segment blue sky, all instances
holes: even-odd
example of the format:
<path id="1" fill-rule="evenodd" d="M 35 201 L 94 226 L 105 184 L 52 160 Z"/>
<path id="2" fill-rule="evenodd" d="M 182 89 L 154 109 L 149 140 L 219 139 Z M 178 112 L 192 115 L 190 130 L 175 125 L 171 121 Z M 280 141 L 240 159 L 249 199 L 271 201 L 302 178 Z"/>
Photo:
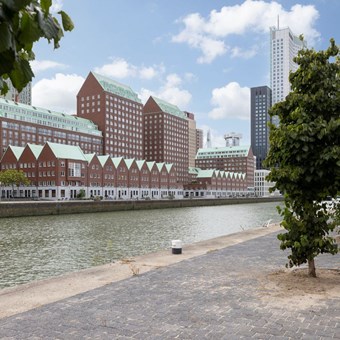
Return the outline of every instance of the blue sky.
<path id="1" fill-rule="evenodd" d="M 195 113 L 198 129 L 211 130 L 212 146 L 224 146 L 223 134 L 234 131 L 243 135 L 242 144 L 250 144 L 250 87 L 269 85 L 269 26 L 276 26 L 278 14 L 281 27 L 289 26 L 296 35 L 303 33 L 309 46 L 317 50 L 327 48 L 331 36 L 340 44 L 340 0 L 287 0 L 281 1 L 247 0 L 243 1 L 173 0 L 103 0 L 97 1 L 83 0 L 53 1 L 55 11 L 62 9 L 69 14 L 75 25 L 73 32 L 66 32 L 59 49 L 53 51 L 53 45 L 41 40 L 35 47 L 36 60 L 32 64 L 35 75 L 33 83 L 33 105 L 71 114 L 76 112 L 76 96 L 89 71 L 95 71 L 130 86 L 145 103 L 151 94 L 177 105 L 180 109 Z"/>

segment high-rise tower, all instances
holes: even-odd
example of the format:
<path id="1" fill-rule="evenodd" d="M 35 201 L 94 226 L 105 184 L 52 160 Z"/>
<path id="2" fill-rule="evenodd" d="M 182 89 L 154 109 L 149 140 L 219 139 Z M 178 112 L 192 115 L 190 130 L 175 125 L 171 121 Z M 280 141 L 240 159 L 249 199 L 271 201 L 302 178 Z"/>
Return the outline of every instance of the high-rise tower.
<path id="1" fill-rule="evenodd" d="M 295 36 L 289 28 L 280 29 L 278 24 L 278 27 L 270 27 L 270 83 L 272 91 L 272 104 L 282 101 L 287 96 L 291 89 L 290 87 L 289 76 L 290 72 L 296 71 L 298 66 L 292 59 L 297 55 L 299 51 L 307 46 L 305 41 L 301 41 L 299 37 Z"/>
<path id="2" fill-rule="evenodd" d="M 271 96 L 272 91 L 269 87 L 265 86 L 260 86 L 251 88 L 251 147 L 255 157 L 256 155 L 256 169 L 263 169 L 262 162 L 266 158 L 269 148 L 269 130 L 268 123 L 270 119 L 268 112 L 271 106 L 272 97 Z"/>

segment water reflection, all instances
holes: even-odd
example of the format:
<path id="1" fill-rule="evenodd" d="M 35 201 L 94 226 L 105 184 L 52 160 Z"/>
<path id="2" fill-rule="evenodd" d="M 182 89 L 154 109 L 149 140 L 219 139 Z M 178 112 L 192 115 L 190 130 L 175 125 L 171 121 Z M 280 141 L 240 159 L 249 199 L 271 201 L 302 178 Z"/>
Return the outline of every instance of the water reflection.
<path id="1" fill-rule="evenodd" d="M 11 286 L 107 263 L 123 258 L 144 254 L 150 252 L 169 248 L 171 240 L 180 239 L 187 244 L 260 226 L 267 220 L 279 221 L 280 218 L 275 208 L 278 203 L 263 203 L 208 207 L 117 212 L 74 215 L 50 216 L 0 219 L 0 288 Z"/>

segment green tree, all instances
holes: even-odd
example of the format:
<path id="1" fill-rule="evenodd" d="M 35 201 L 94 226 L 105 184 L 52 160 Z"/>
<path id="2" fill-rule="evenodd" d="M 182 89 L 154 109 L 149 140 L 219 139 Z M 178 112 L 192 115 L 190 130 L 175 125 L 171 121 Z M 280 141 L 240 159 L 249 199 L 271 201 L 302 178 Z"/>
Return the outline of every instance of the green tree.
<path id="1" fill-rule="evenodd" d="M 277 189 L 284 194 L 284 208 L 279 210 L 283 218 L 282 225 L 288 232 L 278 235 L 281 249 L 291 248 L 291 253 L 288 257 L 290 267 L 308 263 L 308 272 L 310 276 L 316 277 L 314 258 L 321 253 L 328 253 L 335 254 L 338 250 L 333 238 L 328 235 L 333 230 L 336 224 L 331 222 L 329 213 L 321 203 L 327 196 L 335 197 L 340 188 L 340 71 L 339 49 L 332 38 L 328 50 L 318 52 L 312 49 L 301 50 L 295 60 L 299 67 L 297 71 L 290 74 L 291 92 L 284 101 L 273 106 L 270 112 L 271 117 L 278 116 L 280 121 L 278 126 L 270 125 L 270 149 L 265 164 L 271 168 L 271 172 L 267 179 L 275 183 L 273 190 Z"/>
<path id="2" fill-rule="evenodd" d="M 14 190 L 14 186 L 28 185 L 31 183 L 30 182 L 23 171 L 21 170 L 10 169 L 6 170 L 0 171 L 0 182 L 1 186 L 11 186 L 12 188 L 12 198 L 13 196 Z"/>
<path id="3" fill-rule="evenodd" d="M 33 44 L 41 38 L 46 38 L 49 42 L 53 40 L 54 48 L 58 48 L 60 39 L 62 38 L 64 30 L 69 31 L 73 29 L 73 23 L 67 14 L 63 10 L 57 13 L 61 15 L 62 24 L 62 28 L 56 17 L 50 14 L 50 8 L 52 4 L 52 0 L 0 0 L 0 88 L 1 94 L 5 94 L 9 90 L 5 79 L 10 79 L 13 85 L 19 92 L 31 81 L 34 76 L 30 66 L 29 61 L 34 60 Z"/>

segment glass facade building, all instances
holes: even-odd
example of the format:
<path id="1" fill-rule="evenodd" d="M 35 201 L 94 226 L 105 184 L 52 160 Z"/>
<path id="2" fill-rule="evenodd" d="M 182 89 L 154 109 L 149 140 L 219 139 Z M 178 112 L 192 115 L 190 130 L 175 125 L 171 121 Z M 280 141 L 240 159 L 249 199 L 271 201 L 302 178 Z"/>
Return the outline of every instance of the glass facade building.
<path id="1" fill-rule="evenodd" d="M 269 148 L 269 132 L 268 123 L 270 119 L 268 112 L 271 106 L 272 96 L 272 92 L 270 88 L 266 86 L 260 86 L 251 88 L 251 145 L 253 153 L 256 158 L 256 169 L 263 169 L 262 161 L 266 158 Z"/>

